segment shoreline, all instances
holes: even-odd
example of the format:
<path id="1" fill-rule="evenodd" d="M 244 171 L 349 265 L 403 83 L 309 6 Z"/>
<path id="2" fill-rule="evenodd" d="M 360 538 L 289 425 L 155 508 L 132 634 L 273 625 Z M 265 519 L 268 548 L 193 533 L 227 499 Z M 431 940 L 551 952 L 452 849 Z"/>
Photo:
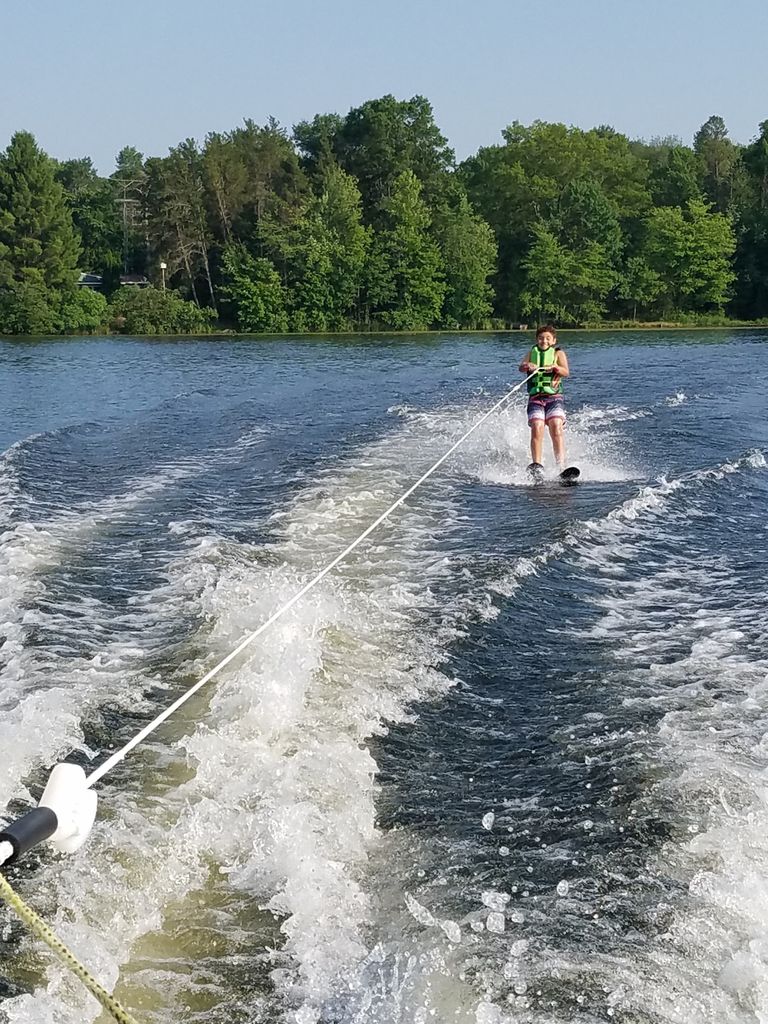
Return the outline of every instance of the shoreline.
<path id="1" fill-rule="evenodd" d="M 172 339 L 234 339 L 250 338 L 254 339 L 295 338 L 351 338 L 402 337 L 414 338 L 453 335 L 457 336 L 476 335 L 501 335 L 526 336 L 535 334 L 536 327 L 523 328 L 501 328 L 465 329 L 451 328 L 416 331 L 367 331 L 363 330 L 312 332 L 263 332 L 257 333 L 228 331 L 144 334 L 126 334 L 117 332 L 50 334 L 31 335 L 17 334 L 0 334 L 0 341 L 27 340 L 44 340 L 134 338 L 149 340 Z M 557 334 L 604 333 L 639 333 L 682 331 L 691 332 L 732 331 L 768 331 L 768 322 L 751 322 L 738 321 L 730 324 L 708 325 L 691 325 L 680 323 L 655 322 L 630 326 L 625 324 L 602 324 L 598 326 L 578 327 L 557 327 Z"/>

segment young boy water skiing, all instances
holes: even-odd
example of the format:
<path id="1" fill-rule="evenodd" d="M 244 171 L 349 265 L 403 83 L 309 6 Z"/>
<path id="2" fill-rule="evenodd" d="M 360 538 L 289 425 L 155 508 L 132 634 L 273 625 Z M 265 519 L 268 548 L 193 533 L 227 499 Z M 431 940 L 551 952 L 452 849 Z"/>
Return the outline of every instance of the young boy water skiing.
<path id="1" fill-rule="evenodd" d="M 529 399 L 527 409 L 528 422 L 531 430 L 531 452 L 532 462 L 528 469 L 534 477 L 542 476 L 543 471 L 543 448 L 545 428 L 549 429 L 555 460 L 560 471 L 565 468 L 565 441 L 564 436 L 565 408 L 562 390 L 562 379 L 569 376 L 568 360 L 565 351 L 557 345 L 556 330 L 551 324 L 540 326 L 536 333 L 536 340 L 527 357 L 519 366 L 520 371 L 528 375 L 537 371 L 527 384 Z"/>

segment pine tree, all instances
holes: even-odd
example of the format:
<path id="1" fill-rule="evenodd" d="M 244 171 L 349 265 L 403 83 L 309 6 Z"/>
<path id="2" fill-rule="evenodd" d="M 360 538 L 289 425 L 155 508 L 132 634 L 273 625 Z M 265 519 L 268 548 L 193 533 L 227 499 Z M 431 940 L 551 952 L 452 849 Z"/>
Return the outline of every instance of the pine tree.
<path id="1" fill-rule="evenodd" d="M 0 284 L 10 285 L 14 282 L 33 284 L 53 291 L 70 290 L 75 284 L 80 249 L 62 187 L 55 179 L 53 162 L 38 147 L 33 136 L 27 132 L 18 132 L 13 136 L 7 149 L 0 157 Z"/>

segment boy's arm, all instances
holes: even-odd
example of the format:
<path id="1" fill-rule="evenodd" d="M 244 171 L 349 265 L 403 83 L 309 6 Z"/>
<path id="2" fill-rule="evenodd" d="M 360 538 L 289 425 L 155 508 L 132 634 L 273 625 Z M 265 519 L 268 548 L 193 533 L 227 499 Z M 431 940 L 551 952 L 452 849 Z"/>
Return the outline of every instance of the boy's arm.
<path id="1" fill-rule="evenodd" d="M 562 349 L 558 349 L 556 353 L 556 359 L 555 363 L 557 375 L 561 377 L 569 377 L 569 367 L 566 353 Z"/>
<path id="2" fill-rule="evenodd" d="M 532 363 L 530 359 L 531 351 L 530 353 L 530 349 L 525 359 L 520 363 L 519 367 L 519 371 L 523 373 L 529 374 L 533 372 L 536 368 L 535 364 Z"/>

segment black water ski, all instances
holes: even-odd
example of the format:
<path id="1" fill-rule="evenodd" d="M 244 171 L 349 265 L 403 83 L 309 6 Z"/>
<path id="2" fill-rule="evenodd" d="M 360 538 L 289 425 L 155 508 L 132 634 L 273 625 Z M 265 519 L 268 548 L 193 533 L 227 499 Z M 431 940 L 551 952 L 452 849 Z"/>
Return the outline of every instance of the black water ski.
<path id="1" fill-rule="evenodd" d="M 558 478 L 562 486 L 571 486 L 579 483 L 580 471 L 579 467 L 571 466 L 561 471 Z"/>
<path id="2" fill-rule="evenodd" d="M 544 468 L 542 464 L 533 462 L 527 466 L 527 472 L 533 483 L 540 484 L 544 482 Z"/>

